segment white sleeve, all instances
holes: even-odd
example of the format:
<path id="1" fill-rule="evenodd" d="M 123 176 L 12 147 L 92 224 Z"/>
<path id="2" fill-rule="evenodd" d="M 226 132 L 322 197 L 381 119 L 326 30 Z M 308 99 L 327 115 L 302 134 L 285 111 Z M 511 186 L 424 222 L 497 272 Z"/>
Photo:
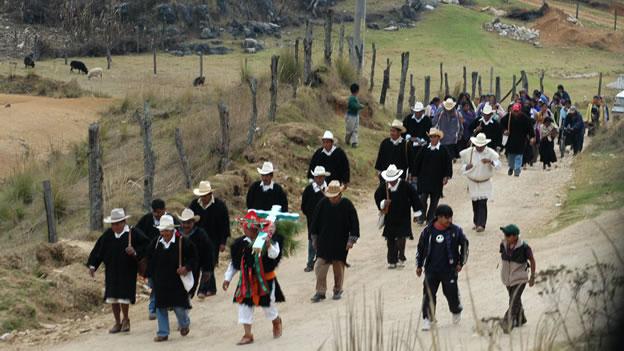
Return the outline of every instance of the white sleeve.
<path id="1" fill-rule="evenodd" d="M 385 205 L 385 201 L 387 200 L 382 200 L 380 203 L 380 208 L 383 209 L 384 209 Z"/>
<path id="2" fill-rule="evenodd" d="M 271 259 L 276 259 L 278 256 L 280 252 L 280 250 L 279 243 L 275 242 L 273 244 L 272 242 L 267 251 L 268 251 L 268 257 Z"/>
<path id="3" fill-rule="evenodd" d="M 238 271 L 231 262 L 230 262 L 224 276 L 224 280 L 230 282 Z"/>
<path id="4" fill-rule="evenodd" d="M 413 213 L 413 219 L 420 217 L 422 215 L 422 211 L 420 210 L 419 210 Z"/>

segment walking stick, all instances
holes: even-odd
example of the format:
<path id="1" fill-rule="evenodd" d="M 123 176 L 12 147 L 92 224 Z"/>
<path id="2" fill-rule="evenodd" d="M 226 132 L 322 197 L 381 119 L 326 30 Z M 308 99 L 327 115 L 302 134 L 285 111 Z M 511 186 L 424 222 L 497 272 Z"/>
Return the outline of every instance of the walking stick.
<path id="1" fill-rule="evenodd" d="M 410 166 L 409 157 L 409 144 L 407 140 L 405 140 L 405 147 L 406 165 L 406 172 L 405 181 L 409 181 L 409 175 L 410 169 L 409 164 Z"/>

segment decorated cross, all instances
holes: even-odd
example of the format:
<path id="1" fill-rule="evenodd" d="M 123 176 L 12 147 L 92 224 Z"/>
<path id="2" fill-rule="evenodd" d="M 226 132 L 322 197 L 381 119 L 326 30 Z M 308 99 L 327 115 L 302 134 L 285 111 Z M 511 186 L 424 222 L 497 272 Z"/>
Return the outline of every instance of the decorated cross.
<path id="1" fill-rule="evenodd" d="M 274 226 L 278 221 L 296 221 L 299 219 L 300 215 L 296 213 L 281 212 L 281 205 L 273 205 L 269 211 L 263 210 L 259 210 L 249 209 L 248 212 L 255 212 L 257 216 L 266 220 L 270 223 L 262 228 L 255 241 L 254 240 L 253 249 L 254 251 L 260 253 L 265 244 L 266 239 L 272 237 L 266 230 L 266 228 L 270 228 Z"/>

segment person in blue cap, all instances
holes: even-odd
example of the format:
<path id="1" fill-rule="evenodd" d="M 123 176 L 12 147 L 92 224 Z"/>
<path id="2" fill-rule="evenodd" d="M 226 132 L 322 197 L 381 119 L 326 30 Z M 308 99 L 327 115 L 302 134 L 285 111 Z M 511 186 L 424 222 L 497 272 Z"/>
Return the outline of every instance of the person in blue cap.
<path id="1" fill-rule="evenodd" d="M 499 229 L 504 233 L 504 238 L 500 245 L 501 263 L 501 279 L 506 288 L 509 295 L 509 306 L 501 323 L 505 333 L 509 333 L 514 327 L 518 327 L 527 323 L 522 304 L 521 297 L 528 282 L 530 288 L 535 284 L 536 268 L 535 261 L 531 247 L 524 240 L 519 240 L 520 232 L 519 228 L 514 224 L 510 224 Z"/>

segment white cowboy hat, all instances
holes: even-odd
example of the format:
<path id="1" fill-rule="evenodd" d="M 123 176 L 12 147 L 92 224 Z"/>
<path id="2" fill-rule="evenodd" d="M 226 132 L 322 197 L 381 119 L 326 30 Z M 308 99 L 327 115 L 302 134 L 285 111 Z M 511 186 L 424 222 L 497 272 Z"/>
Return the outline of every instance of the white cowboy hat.
<path id="1" fill-rule="evenodd" d="M 341 194 L 344 190 L 344 186 L 342 186 L 338 180 L 334 180 L 332 181 L 331 181 L 327 187 L 327 188 L 324 193 L 325 196 L 330 198 L 335 197 Z"/>
<path id="2" fill-rule="evenodd" d="M 444 132 L 436 128 L 431 128 L 429 132 L 427 133 L 429 137 L 434 136 L 439 136 L 441 138 L 445 137 L 444 136 Z"/>
<path id="3" fill-rule="evenodd" d="M 392 182 L 395 181 L 400 178 L 403 173 L 403 170 L 399 169 L 397 169 L 396 165 L 392 164 L 391 163 L 387 169 L 381 172 L 381 175 L 384 180 L 388 182 Z"/>
<path id="4" fill-rule="evenodd" d="M 199 221 L 200 217 L 200 216 L 194 214 L 194 213 L 191 209 L 187 208 L 185 208 L 182 212 L 182 213 L 177 215 L 178 219 L 182 222 L 186 222 L 187 221 L 192 220 L 195 222 Z"/>
<path id="5" fill-rule="evenodd" d="M 273 173 L 274 173 L 274 167 L 272 163 L 270 162 L 264 162 L 262 166 L 262 168 L 257 168 L 258 173 L 261 175 L 267 175 Z"/>
<path id="6" fill-rule="evenodd" d="M 415 112 L 420 112 L 425 110 L 424 106 L 422 102 L 416 102 L 414 106 L 412 107 L 412 111 Z"/>
<path id="7" fill-rule="evenodd" d="M 397 129 L 401 131 L 401 133 L 404 133 L 406 130 L 404 126 L 403 125 L 402 121 L 396 119 L 391 123 L 388 125 L 393 129 Z"/>
<path id="8" fill-rule="evenodd" d="M 488 103 L 486 103 L 483 108 L 482 111 L 483 114 L 488 115 L 493 113 L 493 110 L 492 106 Z"/>
<path id="9" fill-rule="evenodd" d="M 447 98 L 443 103 L 444 108 L 447 110 L 451 110 L 456 106 L 456 102 L 451 98 Z"/>
<path id="10" fill-rule="evenodd" d="M 167 215 L 163 215 L 160 219 L 160 222 L 158 226 L 153 226 L 156 228 L 160 231 L 169 230 L 174 230 L 176 227 L 173 217 L 171 215 L 165 214 Z"/>
<path id="11" fill-rule="evenodd" d="M 485 134 L 484 133 L 480 133 L 475 137 L 471 137 L 470 139 L 473 145 L 480 147 L 484 146 L 491 142 L 491 139 L 487 139 Z"/>
<path id="12" fill-rule="evenodd" d="M 335 141 L 335 140 L 334 136 L 332 132 L 328 130 L 326 130 L 321 138 L 321 140 L 330 140 Z"/>
<path id="13" fill-rule="evenodd" d="M 131 217 L 131 216 L 125 214 L 125 213 L 124 209 L 120 208 L 115 208 L 111 210 L 111 215 L 108 217 L 104 218 L 104 223 L 110 224 L 120 222 L 125 220 Z"/>
<path id="14" fill-rule="evenodd" d="M 331 173 L 326 171 L 324 167 L 322 166 L 316 166 L 313 171 L 311 171 L 312 176 L 316 177 L 319 176 L 324 176 L 326 177 L 331 175 Z"/>
<path id="15" fill-rule="evenodd" d="M 201 181 L 199 184 L 198 188 L 193 189 L 193 194 L 197 196 L 204 196 L 212 193 L 214 189 L 212 189 L 211 184 L 209 181 Z"/>

